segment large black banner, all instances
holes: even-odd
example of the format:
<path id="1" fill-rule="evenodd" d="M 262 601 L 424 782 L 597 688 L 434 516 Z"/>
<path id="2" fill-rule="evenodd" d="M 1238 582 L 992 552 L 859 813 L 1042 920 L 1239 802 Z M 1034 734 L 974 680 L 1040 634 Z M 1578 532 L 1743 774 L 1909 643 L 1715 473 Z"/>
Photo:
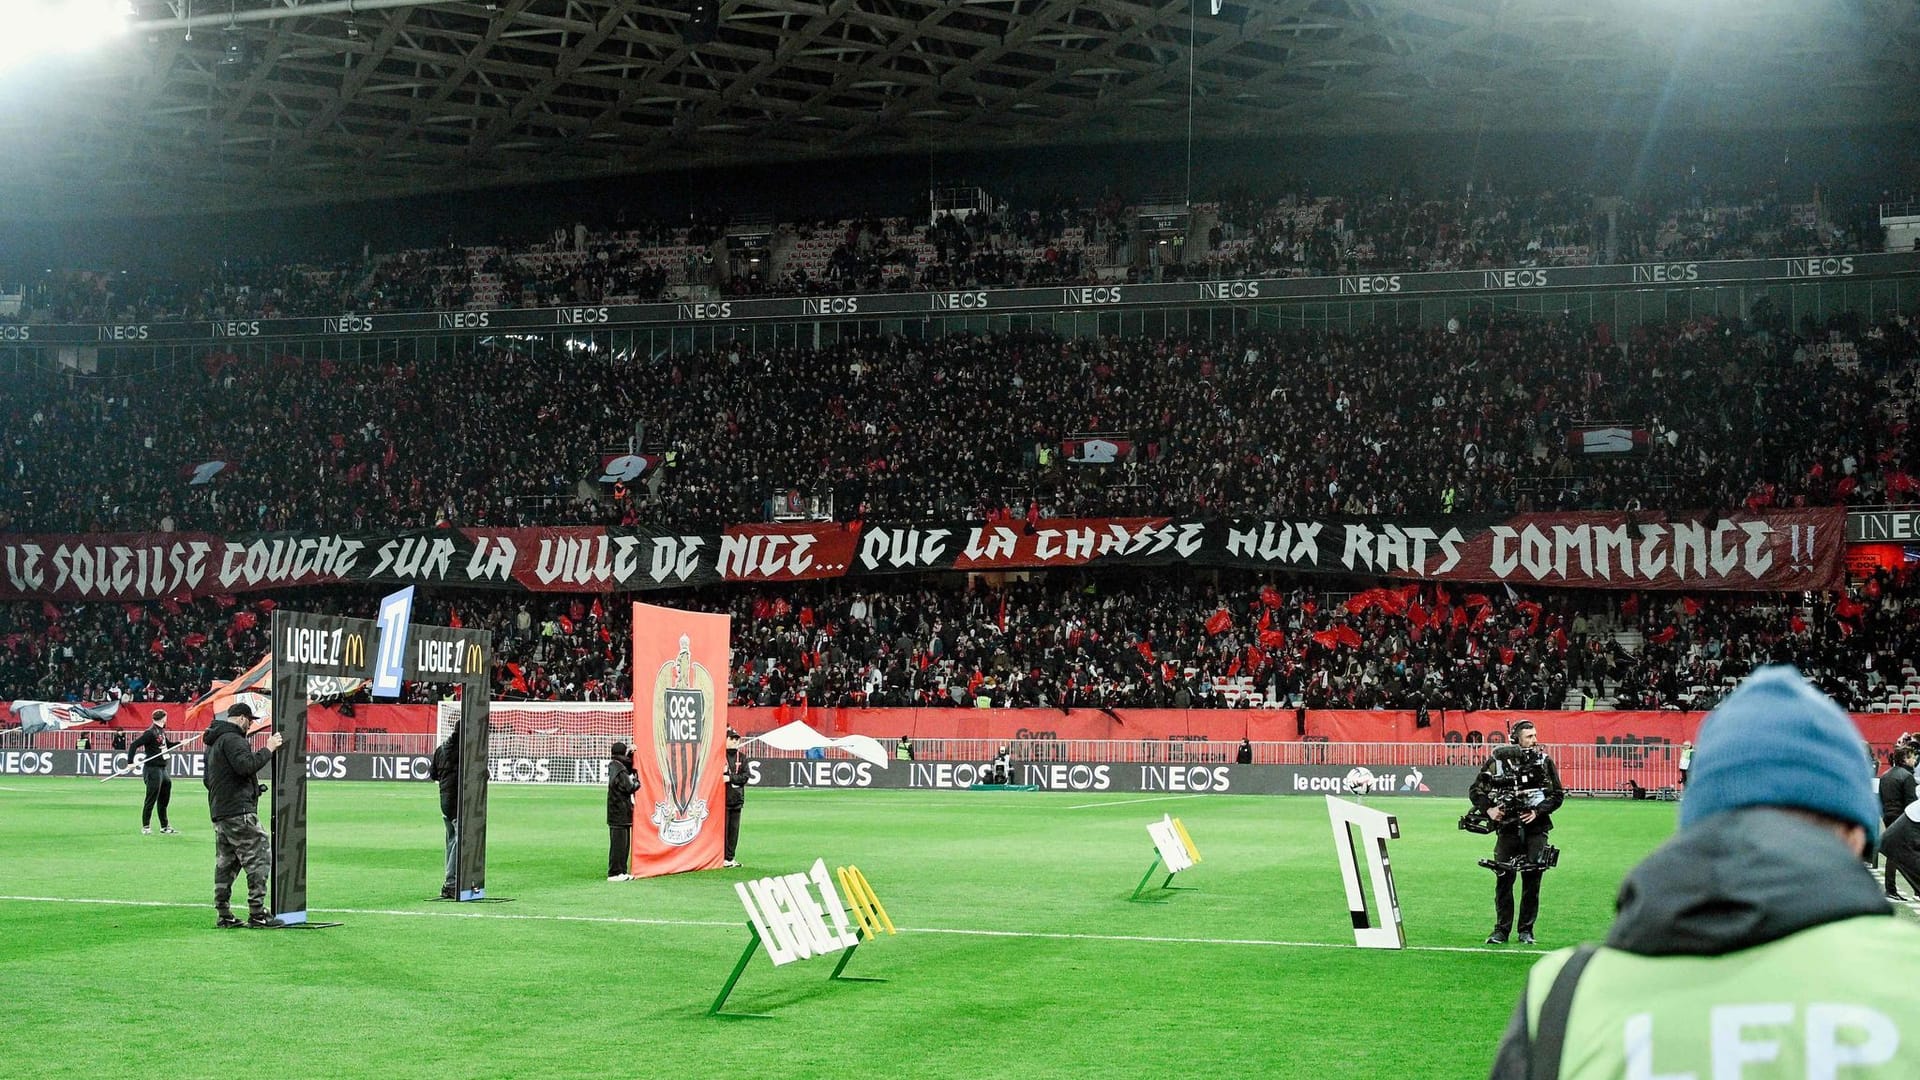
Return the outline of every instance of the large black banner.
<path id="1" fill-rule="evenodd" d="M 945 570 L 1055 569 L 1090 565 L 1148 567 L 1179 565 L 1354 574 L 1416 580 L 1617 589 L 1795 591 L 1836 589 L 1844 582 L 1845 510 L 1836 508 L 1714 515 L 1606 512 L 1478 517 L 1203 520 L 1156 518 L 1065 519 L 1023 523 L 937 522 L 738 526 L 704 535 L 632 528 L 448 529 L 390 533 L 277 534 L 235 537 L 204 534 L 0 535 L 0 599 L 134 600 L 204 596 L 337 583 L 411 584 L 569 592 L 639 591 L 729 582 L 776 582 Z"/>
<path id="2" fill-rule="evenodd" d="M 1032 762 L 1015 760 L 1015 780 L 1046 791 L 1088 793 L 1318 795 L 1464 798 L 1477 770 L 1476 765 L 1403 766 L 1186 764 L 1121 762 Z M 757 788 L 966 790 L 981 779 L 983 763 L 942 761 L 890 762 L 887 768 L 856 760 L 751 759 L 749 785 Z M 426 756 L 346 753 L 308 756 L 303 765 L 307 778 L 316 781 L 392 780 L 429 783 Z M 488 760 L 486 774 L 496 783 L 605 785 L 608 759 L 528 755 Z M 126 764 L 125 753 L 26 750 L 0 752 L 0 776 L 105 776 Z M 175 777 L 199 776 L 204 769 L 203 754 L 169 755 Z M 428 813 L 433 800 L 423 795 L 421 813 Z"/>
<path id="3" fill-rule="evenodd" d="M 272 724 L 285 741 L 273 759 L 271 843 L 272 858 L 271 901 L 273 914 L 286 924 L 307 923 L 307 786 L 309 767 L 306 741 L 310 676 L 370 679 L 379 643 L 375 624 L 369 620 L 277 610 L 272 613 Z"/>
<path id="4" fill-rule="evenodd" d="M 415 313 L 350 312 L 318 317 L 195 322 L 0 326 L 0 344 L 49 344 L 129 346 L 169 343 L 557 330 L 586 331 L 654 325 L 838 319 L 1255 303 L 1291 299 L 1390 299 L 1462 293 L 1514 293 L 1615 287 L 1676 288 L 1735 282 L 1801 282 L 1920 273 L 1920 253 L 1898 252 L 1815 257 L 1420 272 L 1381 272 L 1339 276 L 1244 279 L 1156 284 L 1109 284 L 906 293 L 722 300 L 718 301 Z"/>
<path id="5" fill-rule="evenodd" d="M 453 860 L 455 897 L 461 900 L 484 899 L 488 801 L 489 711 L 491 688 L 491 634 L 484 631 L 418 624 L 409 625 L 402 676 L 409 681 L 458 685 L 460 697 L 459 754 L 460 770 L 457 788 L 457 817 L 453 825 L 454 853 Z"/>

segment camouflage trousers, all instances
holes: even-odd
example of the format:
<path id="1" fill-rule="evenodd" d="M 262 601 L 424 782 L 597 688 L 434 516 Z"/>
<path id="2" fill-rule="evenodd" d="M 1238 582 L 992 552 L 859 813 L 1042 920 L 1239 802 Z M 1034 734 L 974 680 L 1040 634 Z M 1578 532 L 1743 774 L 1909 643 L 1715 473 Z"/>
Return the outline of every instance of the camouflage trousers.
<path id="1" fill-rule="evenodd" d="M 219 913 L 229 913 L 233 884 L 244 867 L 247 875 L 249 911 L 253 913 L 267 913 L 267 893 L 271 862 L 269 835 L 260 827 L 257 814 L 250 813 L 213 822 L 216 851 L 214 899 Z"/>

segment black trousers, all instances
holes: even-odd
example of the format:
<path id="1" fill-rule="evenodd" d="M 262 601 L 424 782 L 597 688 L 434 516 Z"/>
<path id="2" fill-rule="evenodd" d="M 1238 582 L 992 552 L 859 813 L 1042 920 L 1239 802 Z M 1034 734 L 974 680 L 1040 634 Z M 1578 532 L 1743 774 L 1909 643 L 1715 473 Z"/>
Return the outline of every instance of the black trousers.
<path id="1" fill-rule="evenodd" d="M 724 858 L 728 861 L 734 861 L 736 852 L 743 806 L 730 805 L 727 807 L 724 848 Z"/>
<path id="2" fill-rule="evenodd" d="M 169 827 L 168 807 L 170 800 L 172 783 L 164 763 L 159 767 L 147 767 L 142 769 L 146 792 L 142 814 L 143 827 L 149 826 L 156 806 L 157 806 L 162 829 Z"/>
<path id="3" fill-rule="evenodd" d="M 628 866 L 631 838 L 631 828 L 623 826 L 609 826 L 610 840 L 608 868 L 607 875 L 613 877 L 628 873 Z"/>
<path id="4" fill-rule="evenodd" d="M 1903 813 L 1888 825 L 1881 838 L 1880 853 L 1885 856 L 1886 868 L 1885 876 L 1886 890 L 1890 894 L 1895 891 L 1895 870 L 1905 876 L 1915 891 L 1920 893 L 1920 827 Z"/>
<path id="5" fill-rule="evenodd" d="M 1517 930 L 1529 934 L 1534 927 L 1539 907 L 1539 893 L 1543 871 L 1535 870 L 1517 874 L 1509 870 L 1496 870 L 1495 878 L 1496 931 L 1505 933 L 1515 928 L 1514 883 L 1516 876 L 1520 878 L 1521 892 Z M 1501 829 L 1496 835 L 1495 862 L 1507 862 L 1522 857 L 1529 861 L 1537 861 L 1548 840 L 1548 833 L 1508 829 Z"/>

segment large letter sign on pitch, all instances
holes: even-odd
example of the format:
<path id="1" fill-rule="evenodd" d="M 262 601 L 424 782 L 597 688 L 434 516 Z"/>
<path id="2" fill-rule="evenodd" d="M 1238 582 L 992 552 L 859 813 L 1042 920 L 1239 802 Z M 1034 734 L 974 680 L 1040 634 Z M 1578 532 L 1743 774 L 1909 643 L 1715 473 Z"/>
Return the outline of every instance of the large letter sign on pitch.
<path id="1" fill-rule="evenodd" d="M 1387 841 L 1399 837 L 1396 817 L 1384 812 L 1329 795 L 1326 799 L 1357 946 L 1365 948 L 1399 949 L 1405 947 L 1404 931 L 1386 848 Z M 1365 851 L 1374 900 L 1381 906 L 1380 925 L 1375 926 L 1369 914 L 1353 842 L 1353 831 L 1360 830 L 1362 847 Z"/>
<path id="2" fill-rule="evenodd" d="M 775 967 L 837 951 L 841 958 L 829 976 L 830 980 L 866 982 L 886 981 L 841 974 L 862 942 L 896 930 L 858 867 L 840 867 L 836 875 L 852 906 L 853 923 L 823 859 L 816 861 L 808 872 L 769 877 L 734 885 L 749 919 L 750 939 L 707 1015 L 732 1019 L 761 1015 L 723 1012 L 723 1008 L 756 949 L 763 947 Z"/>
<path id="3" fill-rule="evenodd" d="M 777 966 L 859 944 L 859 935 L 850 922 L 846 909 L 821 858 L 808 871 L 738 883 L 734 885 L 750 920 L 761 939 L 773 964 Z"/>

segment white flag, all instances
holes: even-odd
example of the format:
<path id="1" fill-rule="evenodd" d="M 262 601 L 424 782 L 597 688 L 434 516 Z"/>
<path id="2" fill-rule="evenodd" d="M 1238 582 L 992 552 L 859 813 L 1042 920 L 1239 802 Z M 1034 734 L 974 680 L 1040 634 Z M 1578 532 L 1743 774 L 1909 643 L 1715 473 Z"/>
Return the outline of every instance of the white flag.
<path id="1" fill-rule="evenodd" d="M 888 759 L 885 749 L 879 741 L 870 736 L 852 735 L 829 739 L 803 722 L 796 721 L 753 738 L 770 747 L 791 752 L 802 752 L 816 748 L 839 748 L 861 760 L 878 765 L 883 769 L 888 767 Z"/>

